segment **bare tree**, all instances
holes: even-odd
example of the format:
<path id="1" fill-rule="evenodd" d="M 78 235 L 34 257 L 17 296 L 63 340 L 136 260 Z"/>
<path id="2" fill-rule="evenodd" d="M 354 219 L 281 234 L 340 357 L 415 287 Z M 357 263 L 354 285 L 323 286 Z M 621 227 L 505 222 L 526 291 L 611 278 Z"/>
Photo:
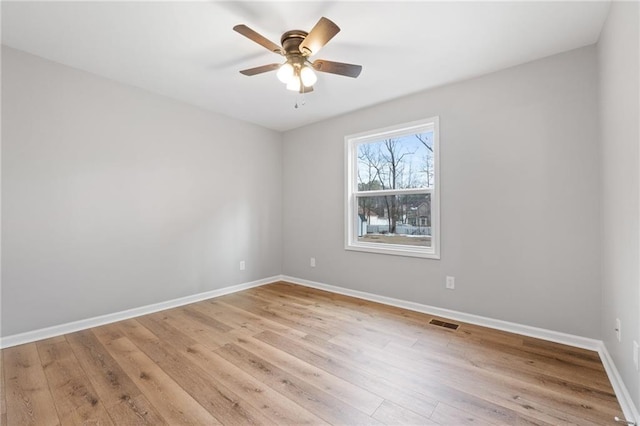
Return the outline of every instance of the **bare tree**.
<path id="1" fill-rule="evenodd" d="M 433 153 L 433 147 L 429 146 L 429 145 L 426 138 L 421 134 L 415 134 L 415 136 L 429 151 Z"/>
<path id="2" fill-rule="evenodd" d="M 416 139 L 421 142 L 424 147 L 431 153 L 431 156 L 427 155 L 427 158 L 425 158 L 425 167 L 422 171 L 426 174 L 426 181 L 427 187 L 431 187 L 433 183 L 434 178 L 433 173 L 434 175 L 434 169 L 432 161 L 433 157 L 433 147 L 429 145 L 427 138 L 421 134 L 415 134 Z"/>
<path id="3" fill-rule="evenodd" d="M 385 139 L 382 144 L 363 144 L 359 150 L 358 160 L 364 167 L 364 171 L 366 171 L 368 183 L 375 181 L 379 183 L 382 189 L 397 189 L 406 186 L 404 175 L 406 165 L 405 161 L 406 157 L 415 153 L 404 149 L 397 139 Z M 402 214 L 402 206 L 400 206 L 398 198 L 395 195 L 383 196 L 388 224 L 389 232 L 396 233 L 397 222 Z M 412 180 L 411 170 L 409 166 L 409 170 L 408 181 Z M 366 209 L 366 204 L 360 206 Z"/>
<path id="4" fill-rule="evenodd" d="M 380 163 L 381 159 L 374 148 L 371 144 L 364 144 L 359 147 L 358 161 L 360 165 L 364 165 L 364 168 L 358 167 L 358 189 L 362 191 L 382 189 L 379 180 L 379 170 L 383 169 Z M 360 209 L 366 218 L 368 223 L 371 219 L 371 213 L 375 206 L 375 200 L 370 197 L 360 197 L 358 203 Z"/>

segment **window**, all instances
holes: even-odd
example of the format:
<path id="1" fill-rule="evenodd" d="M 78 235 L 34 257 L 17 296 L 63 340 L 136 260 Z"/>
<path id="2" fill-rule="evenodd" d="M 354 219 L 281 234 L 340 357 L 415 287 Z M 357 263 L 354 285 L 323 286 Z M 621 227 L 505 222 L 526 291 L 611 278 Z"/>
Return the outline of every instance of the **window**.
<path id="1" fill-rule="evenodd" d="M 438 117 L 371 131 L 346 137 L 346 234 L 345 249 L 396 255 L 431 258 L 439 259 L 439 125 Z"/>

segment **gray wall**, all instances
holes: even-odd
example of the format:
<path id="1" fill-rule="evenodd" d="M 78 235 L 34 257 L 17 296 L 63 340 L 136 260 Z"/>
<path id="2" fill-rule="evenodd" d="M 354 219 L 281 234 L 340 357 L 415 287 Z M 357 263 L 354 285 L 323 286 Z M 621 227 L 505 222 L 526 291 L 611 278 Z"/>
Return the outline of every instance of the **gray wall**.
<path id="1" fill-rule="evenodd" d="M 8 335 L 127 309 L 276 275 L 281 271 L 281 134 L 236 121 L 5 47 L 2 48 L 2 336 Z M 239 260 L 246 260 L 246 271 L 239 272 Z"/>
<path id="2" fill-rule="evenodd" d="M 612 2 L 610 12 L 598 44 L 600 124 L 602 167 L 603 248 L 602 337 L 636 404 L 640 408 L 640 375 L 633 365 L 632 354 L 632 341 L 640 342 L 640 252 L 639 247 L 640 225 L 639 181 L 640 177 L 639 156 L 640 133 L 639 126 L 640 109 L 639 64 L 639 6 L 637 2 Z M 622 342 L 617 341 L 614 330 L 616 317 L 621 319 Z"/>
<path id="3" fill-rule="evenodd" d="M 285 133 L 284 137 L 283 204 L 283 273 L 294 277 L 593 338 L 600 337 L 600 176 L 597 116 L 597 71 L 595 47 L 591 46 L 459 83 L 420 93 Z M 436 115 L 440 117 L 442 257 L 440 261 L 344 251 L 344 136 Z M 456 291 L 444 288 L 445 275 L 456 276 Z M 308 267 L 311 255 L 317 259 L 317 268 Z"/>

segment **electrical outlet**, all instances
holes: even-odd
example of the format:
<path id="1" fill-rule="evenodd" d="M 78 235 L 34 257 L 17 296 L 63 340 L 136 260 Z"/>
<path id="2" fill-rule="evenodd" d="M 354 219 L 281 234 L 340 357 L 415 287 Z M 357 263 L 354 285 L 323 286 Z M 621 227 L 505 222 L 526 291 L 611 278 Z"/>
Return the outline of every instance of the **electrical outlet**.
<path id="1" fill-rule="evenodd" d="M 311 257 L 310 260 L 310 267 L 316 267 L 316 259 L 313 257 Z"/>
<path id="2" fill-rule="evenodd" d="M 615 330 L 617 339 L 620 343 L 621 339 L 621 322 L 619 318 L 616 318 L 615 323 Z"/>
<path id="3" fill-rule="evenodd" d="M 633 341 L 633 360 L 636 370 L 640 369 L 639 368 L 639 346 L 637 342 L 635 341 Z"/>
<path id="4" fill-rule="evenodd" d="M 240 261 L 239 268 L 241 271 L 245 270 L 245 261 Z"/>
<path id="5" fill-rule="evenodd" d="M 447 276 L 446 279 L 446 288 L 451 290 L 455 289 L 455 277 L 451 276 Z"/>

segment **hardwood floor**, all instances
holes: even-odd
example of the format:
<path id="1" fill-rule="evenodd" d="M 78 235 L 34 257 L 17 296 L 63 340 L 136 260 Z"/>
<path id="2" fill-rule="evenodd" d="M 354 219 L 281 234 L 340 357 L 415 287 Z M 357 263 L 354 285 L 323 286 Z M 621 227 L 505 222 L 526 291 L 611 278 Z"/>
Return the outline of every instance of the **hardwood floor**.
<path id="1" fill-rule="evenodd" d="M 614 424 L 613 416 L 623 416 L 599 357 L 593 352 L 462 323 L 456 331 L 428 324 L 432 316 L 280 282 L 174 309 L 29 344 L 4 349 L 1 353 L 0 387 L 2 425 L 103 424 L 167 424 L 246 425 L 251 424 L 418 425 L 597 425 Z"/>

